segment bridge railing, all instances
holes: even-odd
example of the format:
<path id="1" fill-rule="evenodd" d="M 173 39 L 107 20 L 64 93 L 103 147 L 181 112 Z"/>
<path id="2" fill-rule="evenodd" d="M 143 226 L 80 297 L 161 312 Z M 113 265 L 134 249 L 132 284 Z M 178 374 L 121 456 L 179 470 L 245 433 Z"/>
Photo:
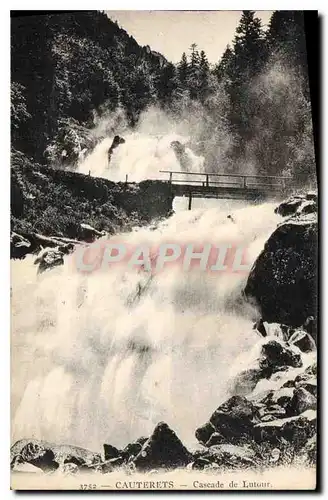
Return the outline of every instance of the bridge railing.
<path id="1" fill-rule="evenodd" d="M 219 173 L 186 172 L 178 171 L 162 170 L 159 172 L 169 174 L 168 182 L 178 184 L 191 184 L 206 187 L 233 187 L 245 189 L 250 188 L 274 188 L 283 189 L 292 184 L 293 180 L 292 177 L 251 175 Z M 180 179 L 176 177 L 180 175 Z"/>

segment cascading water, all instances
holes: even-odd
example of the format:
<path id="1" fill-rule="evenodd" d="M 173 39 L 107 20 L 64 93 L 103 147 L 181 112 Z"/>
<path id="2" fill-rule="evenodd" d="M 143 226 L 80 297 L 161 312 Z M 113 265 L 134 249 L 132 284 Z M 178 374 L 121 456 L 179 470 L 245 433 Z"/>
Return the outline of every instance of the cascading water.
<path id="1" fill-rule="evenodd" d="M 195 430 L 229 394 L 230 381 L 242 361 L 249 365 L 256 357 L 260 340 L 252 327 L 257 312 L 243 301 L 241 292 L 247 278 L 246 273 L 204 272 L 196 268 L 188 272 L 175 265 L 154 276 L 144 271 L 118 266 L 83 275 L 73 267 L 74 254 L 66 258 L 64 265 L 38 275 L 32 257 L 12 262 L 12 363 L 16 366 L 12 372 L 13 440 L 29 437 L 99 449 L 104 441 L 121 447 L 142 435 L 149 435 L 158 421 L 165 420 L 189 447 L 196 445 Z M 229 211 L 218 202 L 216 206 L 188 211 L 179 211 L 156 228 L 146 227 L 121 236 L 128 245 L 147 244 L 158 246 L 162 242 L 193 243 L 209 241 L 214 245 L 229 241 L 238 242 L 247 247 L 250 261 L 254 261 L 279 219 L 272 204 L 246 206 Z M 129 140 L 115 152 L 122 163 L 117 173 L 121 181 L 123 172 L 136 174 L 136 179 L 151 177 L 149 168 L 158 167 L 153 176 L 158 177 L 158 170 L 170 165 L 169 137 L 162 152 L 136 161 L 135 143 L 129 160 Z M 100 159 L 106 160 L 105 139 L 79 169 L 83 171 L 90 170 L 90 165 L 100 165 L 98 171 L 92 169 L 92 174 L 105 175 Z M 142 142 L 137 149 L 148 152 L 147 144 Z M 226 217 L 233 212 L 233 221 Z M 115 180 L 115 173 L 109 177 Z"/>
<path id="2" fill-rule="evenodd" d="M 181 166 L 175 155 L 173 150 L 170 146 L 171 142 L 178 141 L 185 146 L 190 138 L 173 133 L 151 135 L 136 132 L 134 133 L 124 134 L 125 144 L 121 144 L 118 148 L 114 150 L 109 164 L 107 153 L 113 141 L 113 137 L 106 138 L 101 141 L 92 152 L 78 167 L 78 171 L 82 173 L 100 177 L 108 178 L 114 181 L 124 181 L 127 174 L 129 181 L 138 182 L 145 179 L 161 179 L 160 170 L 170 170 L 181 171 Z M 186 157 L 191 169 L 202 172 L 204 167 L 204 161 L 203 157 L 197 156 L 186 146 Z"/>

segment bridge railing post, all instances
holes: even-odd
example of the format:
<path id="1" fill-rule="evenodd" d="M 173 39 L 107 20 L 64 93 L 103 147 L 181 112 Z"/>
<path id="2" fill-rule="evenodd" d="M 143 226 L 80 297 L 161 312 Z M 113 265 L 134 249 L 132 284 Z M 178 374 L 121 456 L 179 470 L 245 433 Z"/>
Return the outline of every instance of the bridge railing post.
<path id="1" fill-rule="evenodd" d="M 210 186 L 209 185 L 209 176 L 210 175 L 206 174 L 206 187 Z"/>
<path id="2" fill-rule="evenodd" d="M 169 177 L 169 182 L 172 183 L 172 172 L 170 172 Z"/>
<path id="3" fill-rule="evenodd" d="M 245 175 L 243 178 L 243 187 L 246 188 L 247 188 L 247 178 Z"/>

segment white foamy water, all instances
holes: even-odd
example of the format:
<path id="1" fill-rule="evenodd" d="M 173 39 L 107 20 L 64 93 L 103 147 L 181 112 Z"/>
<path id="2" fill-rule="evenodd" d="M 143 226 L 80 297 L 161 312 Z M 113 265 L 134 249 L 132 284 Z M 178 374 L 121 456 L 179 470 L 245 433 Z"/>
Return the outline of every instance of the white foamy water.
<path id="1" fill-rule="evenodd" d="M 66 258 L 65 265 L 37 276 L 32 256 L 12 263 L 12 364 L 13 440 L 30 437 L 100 449 L 104 441 L 120 447 L 143 435 L 149 435 L 158 421 L 165 420 L 189 447 L 197 444 L 193 433 L 228 395 L 229 380 L 238 366 L 238 357 L 250 352 L 259 339 L 252 327 L 256 312 L 241 299 L 241 292 L 248 275 L 237 273 L 208 273 L 197 270 L 187 272 L 174 266 L 153 277 L 144 272 L 118 266 L 84 276 L 75 271 L 70 258 Z M 155 245 L 172 240 L 181 243 L 209 241 L 213 244 L 230 241 L 248 246 L 250 258 L 253 262 L 280 218 L 274 214 L 274 204 L 229 209 L 219 204 L 213 207 L 178 212 L 160 225 L 156 230 L 146 227 L 124 235 L 124 241 L 132 245 L 143 243 Z M 232 213 L 234 222 L 226 217 Z"/>
<path id="2" fill-rule="evenodd" d="M 168 179 L 168 175 L 161 174 L 159 170 L 166 170 L 181 171 L 182 167 L 177 159 L 173 150 L 170 146 L 171 142 L 177 141 L 185 145 L 190 138 L 173 133 L 162 135 L 152 135 L 135 132 L 137 133 L 122 134 L 126 142 L 118 146 L 113 152 L 110 163 L 108 161 L 108 150 L 112 143 L 114 137 L 105 138 L 96 146 L 94 150 L 78 167 L 78 171 L 82 173 L 94 176 L 107 178 L 114 181 L 125 181 L 126 175 L 128 175 L 128 181 L 133 182 L 137 182 L 147 179 Z M 197 156 L 186 146 L 186 158 L 189 165 L 189 170 L 204 171 L 204 161 L 203 157 Z"/>

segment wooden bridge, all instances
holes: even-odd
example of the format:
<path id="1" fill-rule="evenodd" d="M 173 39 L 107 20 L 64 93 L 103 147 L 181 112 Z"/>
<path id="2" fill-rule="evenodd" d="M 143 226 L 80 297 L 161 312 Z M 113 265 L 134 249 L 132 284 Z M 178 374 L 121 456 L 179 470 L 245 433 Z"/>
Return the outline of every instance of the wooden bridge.
<path id="1" fill-rule="evenodd" d="M 192 197 L 207 198 L 233 199 L 242 200 L 259 200 L 284 197 L 293 185 L 293 177 L 248 175 L 236 174 L 189 172 L 163 170 L 159 172 L 169 175 L 168 182 L 172 184 L 173 189 L 176 196 L 189 196 L 189 209 L 191 209 Z"/>

